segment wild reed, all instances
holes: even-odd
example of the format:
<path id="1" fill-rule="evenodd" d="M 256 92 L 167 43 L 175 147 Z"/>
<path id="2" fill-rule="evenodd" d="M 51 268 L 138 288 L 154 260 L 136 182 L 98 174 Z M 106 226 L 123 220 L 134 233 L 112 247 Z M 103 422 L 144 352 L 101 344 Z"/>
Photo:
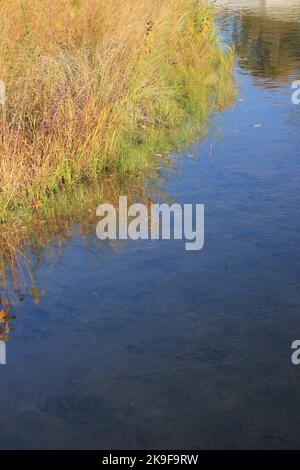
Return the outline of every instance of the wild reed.
<path id="1" fill-rule="evenodd" d="M 205 1 L 187 0 L 0 0 L 0 79 L 5 85 L 5 101 L 0 106 L 0 223 L 14 217 L 21 220 L 26 210 L 36 211 L 48 204 L 55 194 L 65 186 L 70 187 L 105 178 L 110 175 L 135 175 L 151 165 L 152 155 L 171 144 L 179 130 L 185 129 L 190 116 L 204 124 L 212 107 L 226 105 L 233 97 L 232 72 L 233 54 L 220 48 L 214 30 L 214 11 Z"/>

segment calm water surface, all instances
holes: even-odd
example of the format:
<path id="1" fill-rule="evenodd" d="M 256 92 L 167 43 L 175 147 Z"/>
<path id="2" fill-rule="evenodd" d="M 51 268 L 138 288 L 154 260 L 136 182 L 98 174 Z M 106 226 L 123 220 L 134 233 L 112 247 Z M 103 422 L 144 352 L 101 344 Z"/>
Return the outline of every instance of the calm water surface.
<path id="1" fill-rule="evenodd" d="M 206 207 L 206 246 L 201 252 L 186 252 L 182 241 L 130 242 L 113 250 L 97 240 L 93 232 L 87 241 L 78 236 L 65 243 L 60 254 L 45 256 L 35 271 L 36 284 L 45 291 L 38 306 L 29 295 L 14 307 L 15 329 L 7 346 L 7 365 L 0 367 L 1 412 L 0 448 L 120 448 L 124 449 L 177 448 L 192 449 L 231 448 L 300 448 L 300 368 L 291 364 L 291 342 L 300 338 L 299 244 L 300 240 L 299 142 L 300 107 L 291 103 L 291 83 L 300 77 L 300 1 L 224 1 L 219 20 L 220 30 L 226 42 L 235 42 L 238 59 L 236 73 L 239 95 L 234 108 L 213 118 L 207 138 L 173 157 L 173 169 L 161 169 L 161 184 L 170 199 L 182 203 L 204 203 Z"/>

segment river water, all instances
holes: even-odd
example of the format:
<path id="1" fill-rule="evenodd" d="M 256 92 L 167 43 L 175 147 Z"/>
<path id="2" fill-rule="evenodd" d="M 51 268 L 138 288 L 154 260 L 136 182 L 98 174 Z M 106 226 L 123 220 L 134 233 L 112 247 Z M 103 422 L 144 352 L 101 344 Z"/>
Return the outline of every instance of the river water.
<path id="1" fill-rule="evenodd" d="M 207 137 L 174 157 L 171 166 L 161 169 L 160 185 L 170 200 L 182 203 L 205 203 L 205 247 L 200 252 L 186 252 L 182 241 L 130 241 L 111 249 L 97 240 L 94 232 L 87 238 L 75 236 L 64 242 L 60 254 L 46 253 L 34 271 L 35 283 L 44 291 L 39 304 L 30 295 L 14 306 L 14 331 L 7 345 L 7 364 L 0 367 L 1 413 L 0 448 L 20 448 L 153 449 L 157 448 L 208 449 L 300 448 L 300 368 L 291 363 L 291 343 L 300 336 L 299 244 L 300 240 L 299 143 L 300 107 L 292 103 L 292 82 L 300 78 L 300 0 L 284 1 L 244 1 L 222 0 L 218 22 L 221 35 L 226 42 L 235 44 L 237 57 L 236 76 L 238 95 L 235 105 L 229 110 L 213 117 Z"/>

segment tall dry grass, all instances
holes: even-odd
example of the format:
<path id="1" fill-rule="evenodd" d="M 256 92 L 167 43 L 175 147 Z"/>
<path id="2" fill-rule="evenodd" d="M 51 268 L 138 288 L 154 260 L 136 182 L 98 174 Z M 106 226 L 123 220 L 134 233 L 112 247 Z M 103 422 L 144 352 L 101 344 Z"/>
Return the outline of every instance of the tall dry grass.
<path id="1" fill-rule="evenodd" d="M 0 78 L 6 85 L 6 103 L 0 106 L 0 220 L 4 221 L 13 213 L 20 215 L 25 207 L 37 208 L 47 203 L 48 196 L 58 191 L 62 186 L 85 182 L 106 174 L 129 174 L 141 171 L 149 164 L 151 152 L 159 151 L 162 132 L 180 128 L 186 121 L 187 114 L 196 115 L 203 121 L 207 118 L 212 101 L 220 106 L 232 96 L 232 55 L 219 49 L 213 27 L 213 11 L 207 4 L 197 0 L 0 0 Z"/>

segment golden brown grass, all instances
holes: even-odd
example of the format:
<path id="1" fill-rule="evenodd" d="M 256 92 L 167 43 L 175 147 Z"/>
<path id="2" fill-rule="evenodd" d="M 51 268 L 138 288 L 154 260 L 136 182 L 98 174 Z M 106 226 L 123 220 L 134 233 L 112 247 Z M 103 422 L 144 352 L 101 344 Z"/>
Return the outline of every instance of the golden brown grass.
<path id="1" fill-rule="evenodd" d="M 49 195 L 57 192 L 65 185 L 73 185 L 111 174 L 133 174 L 143 170 L 151 161 L 149 156 L 160 149 L 163 132 L 182 127 L 188 114 L 197 116 L 203 122 L 208 116 L 212 96 L 216 105 L 221 105 L 232 96 L 232 54 L 220 51 L 213 30 L 213 11 L 207 4 L 194 0 L 0 0 L 0 80 L 5 81 L 7 97 L 5 105 L 0 105 L 0 221 L 4 221 L 14 212 L 20 217 L 25 207 L 38 208 L 47 203 Z"/>

